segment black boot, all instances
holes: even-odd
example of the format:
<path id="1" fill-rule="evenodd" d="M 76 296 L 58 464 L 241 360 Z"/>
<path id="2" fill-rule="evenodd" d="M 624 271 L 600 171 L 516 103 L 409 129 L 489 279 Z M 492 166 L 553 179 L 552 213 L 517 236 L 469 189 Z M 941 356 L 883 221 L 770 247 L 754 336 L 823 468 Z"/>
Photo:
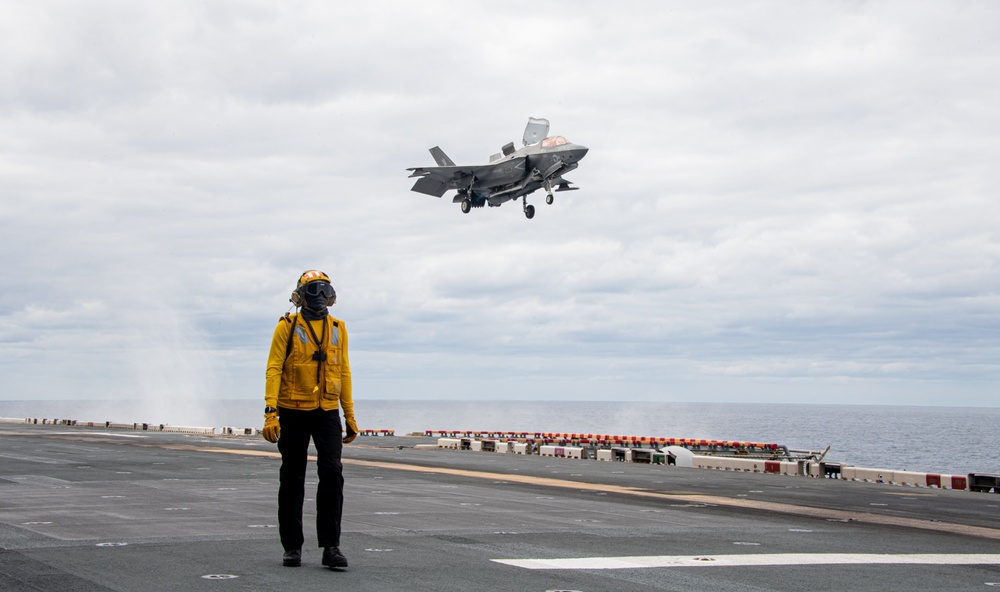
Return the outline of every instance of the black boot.
<path id="1" fill-rule="evenodd" d="M 283 565 L 289 567 L 297 567 L 301 565 L 301 549 L 294 549 L 285 551 L 283 557 Z"/>
<path id="2" fill-rule="evenodd" d="M 325 547 L 322 561 L 322 565 L 333 568 L 344 568 L 348 567 L 348 562 L 345 556 L 341 553 L 337 547 Z"/>

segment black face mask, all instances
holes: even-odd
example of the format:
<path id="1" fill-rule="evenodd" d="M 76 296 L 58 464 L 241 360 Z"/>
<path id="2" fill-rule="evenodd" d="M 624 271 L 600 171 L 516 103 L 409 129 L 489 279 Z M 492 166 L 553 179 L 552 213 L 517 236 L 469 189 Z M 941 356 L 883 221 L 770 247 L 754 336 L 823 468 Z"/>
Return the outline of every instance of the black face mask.
<path id="1" fill-rule="evenodd" d="M 322 294 L 310 295 L 306 294 L 304 297 L 304 304 L 302 308 L 303 317 L 309 320 L 318 320 L 326 317 L 329 313 L 326 303 L 328 298 Z"/>

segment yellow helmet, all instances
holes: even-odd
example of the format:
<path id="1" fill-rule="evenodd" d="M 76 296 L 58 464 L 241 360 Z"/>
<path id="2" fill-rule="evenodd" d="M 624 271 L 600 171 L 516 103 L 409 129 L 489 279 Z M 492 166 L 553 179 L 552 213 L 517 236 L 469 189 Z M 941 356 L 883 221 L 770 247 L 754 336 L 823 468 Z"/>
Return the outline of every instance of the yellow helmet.
<path id="1" fill-rule="evenodd" d="M 323 281 L 327 283 L 331 283 L 329 276 L 324 272 L 317 270 L 307 270 L 300 277 L 297 284 L 297 289 L 313 281 Z"/>
<path id="2" fill-rule="evenodd" d="M 306 301 L 305 296 L 315 296 L 321 294 L 326 297 L 326 306 L 332 306 L 336 301 L 336 294 L 331 284 L 330 277 L 324 272 L 317 270 L 309 270 L 300 275 L 295 291 L 291 294 L 290 301 L 297 307 L 303 306 Z"/>

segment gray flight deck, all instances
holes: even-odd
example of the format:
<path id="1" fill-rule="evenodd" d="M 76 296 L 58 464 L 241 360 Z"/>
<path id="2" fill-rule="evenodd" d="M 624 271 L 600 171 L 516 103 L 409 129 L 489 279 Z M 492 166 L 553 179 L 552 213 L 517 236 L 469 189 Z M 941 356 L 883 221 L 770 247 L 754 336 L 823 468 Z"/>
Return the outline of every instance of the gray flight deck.
<path id="1" fill-rule="evenodd" d="M 52 425 L 0 424 L 0 590 L 93 591 L 119 590 L 260 590 L 435 591 L 604 591 L 985 590 L 1000 586 L 1000 495 L 763 474 L 463 451 L 413 449 L 427 438 L 363 437 L 344 449 L 346 493 L 342 549 L 351 567 L 339 572 L 322 568 L 311 522 L 311 500 L 306 503 L 306 543 L 302 568 L 283 568 L 276 524 L 278 460 L 275 447 L 258 437 L 205 436 Z M 315 468 L 311 463 L 307 499 L 315 488 Z"/>

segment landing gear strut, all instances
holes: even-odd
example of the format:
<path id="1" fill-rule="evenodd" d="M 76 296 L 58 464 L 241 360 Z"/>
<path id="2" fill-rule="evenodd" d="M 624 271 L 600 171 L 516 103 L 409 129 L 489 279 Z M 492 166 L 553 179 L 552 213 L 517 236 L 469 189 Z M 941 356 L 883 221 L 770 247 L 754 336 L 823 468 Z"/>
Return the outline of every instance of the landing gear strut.
<path id="1" fill-rule="evenodd" d="M 535 209 L 534 206 L 526 203 L 526 196 L 522 196 L 523 211 L 527 219 L 532 219 L 535 213 Z"/>

